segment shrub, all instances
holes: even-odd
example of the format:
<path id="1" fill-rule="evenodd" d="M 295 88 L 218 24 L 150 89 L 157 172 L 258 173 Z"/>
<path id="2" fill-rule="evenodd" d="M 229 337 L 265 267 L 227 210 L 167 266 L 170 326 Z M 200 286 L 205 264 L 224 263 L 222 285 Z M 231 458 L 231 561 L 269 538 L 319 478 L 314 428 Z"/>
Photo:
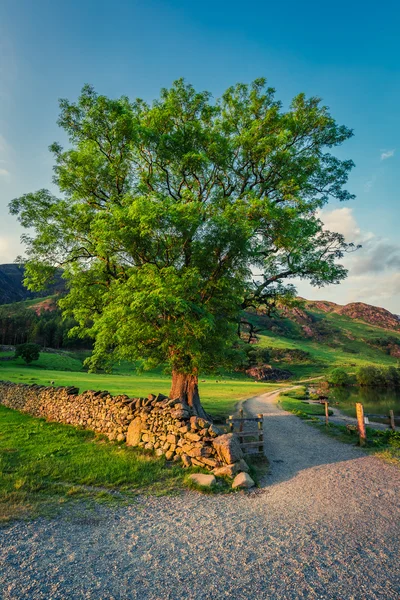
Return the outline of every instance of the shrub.
<path id="1" fill-rule="evenodd" d="M 34 361 L 39 359 L 40 355 L 40 345 L 33 343 L 24 343 L 26 344 L 21 344 L 16 347 L 15 358 L 19 358 L 20 357 L 28 364 Z"/>
<path id="2" fill-rule="evenodd" d="M 329 382 L 331 385 L 338 386 L 346 386 L 351 384 L 351 379 L 350 377 L 344 369 L 340 368 L 335 368 L 332 372 L 329 377 Z"/>
<path id="3" fill-rule="evenodd" d="M 396 387 L 400 386 L 400 371 L 394 367 L 390 367 L 383 369 L 370 365 L 365 367 L 360 367 L 357 372 L 357 383 L 362 386 L 366 386 L 370 387 L 375 386 L 391 386 Z"/>
<path id="4" fill-rule="evenodd" d="M 250 346 L 246 348 L 247 360 L 247 367 L 262 366 L 269 363 L 270 359 L 270 353 L 268 349 L 264 348 L 254 348 L 254 346 Z"/>

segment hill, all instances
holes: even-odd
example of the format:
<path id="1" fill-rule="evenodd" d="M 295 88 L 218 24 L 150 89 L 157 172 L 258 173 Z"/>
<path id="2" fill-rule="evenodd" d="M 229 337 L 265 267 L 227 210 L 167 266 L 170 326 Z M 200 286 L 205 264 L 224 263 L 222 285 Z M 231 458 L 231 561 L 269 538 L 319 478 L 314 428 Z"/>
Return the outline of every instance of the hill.
<path id="1" fill-rule="evenodd" d="M 245 317 L 251 324 L 259 346 L 270 350 L 271 365 L 291 370 L 297 375 L 308 375 L 321 374 L 340 365 L 350 371 L 361 365 L 374 364 L 385 366 L 397 365 L 400 358 L 400 322 L 399 317 L 382 308 L 362 303 L 352 303 L 344 306 L 329 302 L 299 299 L 298 303 L 291 307 L 281 306 L 273 316 L 262 310 L 249 310 Z"/>
<path id="2" fill-rule="evenodd" d="M 13 303 L 35 298 L 52 295 L 57 293 L 61 293 L 65 290 L 65 286 L 60 274 L 54 284 L 49 285 L 46 289 L 39 293 L 30 292 L 23 284 L 24 272 L 24 268 L 22 265 L 14 264 L 4 264 L 0 266 L 0 305 Z"/>

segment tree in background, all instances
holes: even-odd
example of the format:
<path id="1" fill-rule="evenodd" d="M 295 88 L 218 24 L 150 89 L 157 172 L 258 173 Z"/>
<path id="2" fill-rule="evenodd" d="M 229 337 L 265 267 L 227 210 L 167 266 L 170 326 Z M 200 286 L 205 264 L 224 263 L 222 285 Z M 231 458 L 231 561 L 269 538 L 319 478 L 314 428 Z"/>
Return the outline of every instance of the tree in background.
<path id="1" fill-rule="evenodd" d="M 63 269 L 69 293 L 60 303 L 65 313 L 77 319 L 79 334 L 95 339 L 93 354 L 88 363 L 91 370 L 119 359 L 140 360 L 148 367 L 167 362 L 172 371 L 171 396 L 180 398 L 203 416 L 198 390 L 198 373 L 232 364 L 238 353 L 237 333 L 241 310 L 253 306 L 273 306 L 277 301 L 295 296 L 295 289 L 290 280 L 297 277 L 318 286 L 342 281 L 347 271 L 337 262 L 349 248 L 341 235 L 325 230 L 317 212 L 331 198 L 346 200 L 352 197 L 344 188 L 353 161 L 337 159 L 330 151 L 353 135 L 347 127 L 338 125 L 318 99 L 297 95 L 286 111 L 262 78 L 249 85 L 238 84 L 228 89 L 215 103 L 207 92 L 199 92 L 182 80 L 161 91 L 160 98 L 150 105 L 139 99 L 132 102 L 125 97 L 115 100 L 97 94 L 91 86 L 85 86 L 76 104 L 62 99 L 59 124 L 69 136 L 70 148 L 64 150 L 58 143 L 50 147 L 55 157 L 55 181 L 62 195 L 58 198 L 45 189 L 13 200 L 9 209 L 30 232 L 23 237 L 27 248 L 26 283 L 31 290 L 39 290 L 58 267 Z"/>
<path id="2" fill-rule="evenodd" d="M 21 344 L 16 347 L 15 354 L 15 359 L 20 357 L 24 360 L 26 364 L 30 364 L 30 363 L 39 359 L 40 355 L 40 346 L 36 344 L 32 343 L 24 343 L 26 344 Z"/>
<path id="3" fill-rule="evenodd" d="M 344 369 L 340 368 L 334 368 L 329 376 L 329 384 L 336 386 L 346 386 L 350 385 L 352 381 L 351 378 Z"/>

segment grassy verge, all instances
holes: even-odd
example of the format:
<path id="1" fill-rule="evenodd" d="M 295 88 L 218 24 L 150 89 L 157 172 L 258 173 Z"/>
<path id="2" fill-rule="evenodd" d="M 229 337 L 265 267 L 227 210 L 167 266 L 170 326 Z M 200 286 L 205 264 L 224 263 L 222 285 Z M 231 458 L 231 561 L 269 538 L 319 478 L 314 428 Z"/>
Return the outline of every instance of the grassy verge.
<path id="1" fill-rule="evenodd" d="M 388 430 L 382 431 L 367 427 L 367 445 L 364 447 L 367 452 L 396 465 L 400 466 L 400 432 Z M 358 445 L 358 434 L 355 430 L 349 432 L 346 426 L 331 424 L 327 427 L 319 421 L 312 424 L 324 433 L 341 441 L 347 443 Z"/>
<path id="2" fill-rule="evenodd" d="M 358 436 L 357 432 L 349 430 L 344 426 L 331 423 L 326 427 L 325 423 L 315 417 L 322 416 L 325 414 L 323 405 L 313 404 L 307 404 L 306 388 L 304 386 L 280 394 L 278 403 L 284 409 L 308 421 L 322 432 L 343 442 L 355 445 L 358 444 Z M 382 431 L 367 427 L 367 443 L 365 450 L 376 456 L 394 464 L 400 465 L 400 432 L 388 430 Z"/>
<path id="3" fill-rule="evenodd" d="M 325 415 L 325 410 L 324 405 L 320 404 L 308 403 L 306 386 L 300 386 L 295 389 L 284 392 L 280 394 L 278 402 L 283 409 L 296 415 L 302 418 L 308 419 L 311 416 L 321 416 Z M 330 409 L 328 414 L 334 414 Z"/>

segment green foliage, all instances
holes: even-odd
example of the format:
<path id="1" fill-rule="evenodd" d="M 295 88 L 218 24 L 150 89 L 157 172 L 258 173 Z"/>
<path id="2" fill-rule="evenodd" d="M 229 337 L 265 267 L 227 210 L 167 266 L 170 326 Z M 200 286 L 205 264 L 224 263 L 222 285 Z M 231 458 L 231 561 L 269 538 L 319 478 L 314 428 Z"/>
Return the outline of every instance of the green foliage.
<path id="1" fill-rule="evenodd" d="M 17 346 L 15 352 L 15 359 L 20 357 L 28 364 L 39 359 L 40 353 L 40 346 L 36 344 L 32 343 L 26 343 Z"/>
<path id="2" fill-rule="evenodd" d="M 369 364 L 368 366 L 360 367 L 356 374 L 357 382 L 360 386 L 373 387 L 380 387 L 389 386 L 396 387 L 400 386 L 400 370 L 392 366 L 387 368 L 380 368 Z"/>
<path id="3" fill-rule="evenodd" d="M 271 361 L 290 363 L 307 363 L 312 362 L 312 358 L 310 353 L 301 349 L 295 348 L 275 348 L 271 347 L 267 349 L 269 353 Z"/>
<path id="4" fill-rule="evenodd" d="M 335 367 L 329 376 L 329 384 L 336 386 L 347 386 L 351 384 L 352 380 L 351 378 L 345 370 L 341 368 L 336 368 Z"/>
<path id="5" fill-rule="evenodd" d="M 70 334 L 71 330 L 77 326 L 77 322 L 71 317 L 63 318 L 60 310 L 53 305 L 52 310 L 40 309 L 41 303 L 50 299 L 36 299 L 4 306 L 0 306 L 0 343 L 4 345 L 12 345 L 30 342 L 36 343 L 43 347 L 59 349 L 60 348 L 91 348 L 93 341 L 89 338 L 80 338 Z"/>
<path id="6" fill-rule="evenodd" d="M 245 367 L 247 368 L 255 366 L 261 366 L 270 362 L 270 354 L 269 349 L 253 345 L 246 345 L 246 362 Z"/>
<path id="7" fill-rule="evenodd" d="M 337 262 L 348 247 L 341 235 L 325 230 L 316 212 L 332 197 L 343 201 L 352 197 L 344 188 L 353 161 L 341 160 L 328 152 L 352 136 L 350 129 L 338 125 L 317 98 L 295 97 L 286 112 L 262 78 L 249 85 L 239 84 L 228 89 L 215 103 L 208 92 L 198 92 L 182 80 L 161 91 L 160 98 L 151 105 L 141 100 L 130 101 L 125 97 L 115 100 L 97 95 L 91 86 L 85 86 L 76 104 L 62 99 L 59 123 L 69 137 L 70 147 L 67 151 L 55 143 L 51 148 L 55 158 L 55 181 L 63 195 L 57 197 L 45 189 L 13 200 L 9 209 L 34 235 L 24 236 L 27 248 L 26 282 L 30 289 L 39 289 L 61 267 L 70 293 L 60 302 L 65 314 L 77 319 L 72 334 L 94 338 L 94 352 L 87 364 L 93 369 L 119 359 L 143 360 L 147 367 L 167 362 L 174 371 L 194 373 L 236 363 L 239 354 L 233 349 L 241 309 L 248 306 L 273 304 L 277 298 L 294 296 L 295 290 L 290 280 L 297 277 L 319 286 L 342 281 L 347 271 Z M 254 267 L 261 276 L 255 283 L 251 274 Z"/>

